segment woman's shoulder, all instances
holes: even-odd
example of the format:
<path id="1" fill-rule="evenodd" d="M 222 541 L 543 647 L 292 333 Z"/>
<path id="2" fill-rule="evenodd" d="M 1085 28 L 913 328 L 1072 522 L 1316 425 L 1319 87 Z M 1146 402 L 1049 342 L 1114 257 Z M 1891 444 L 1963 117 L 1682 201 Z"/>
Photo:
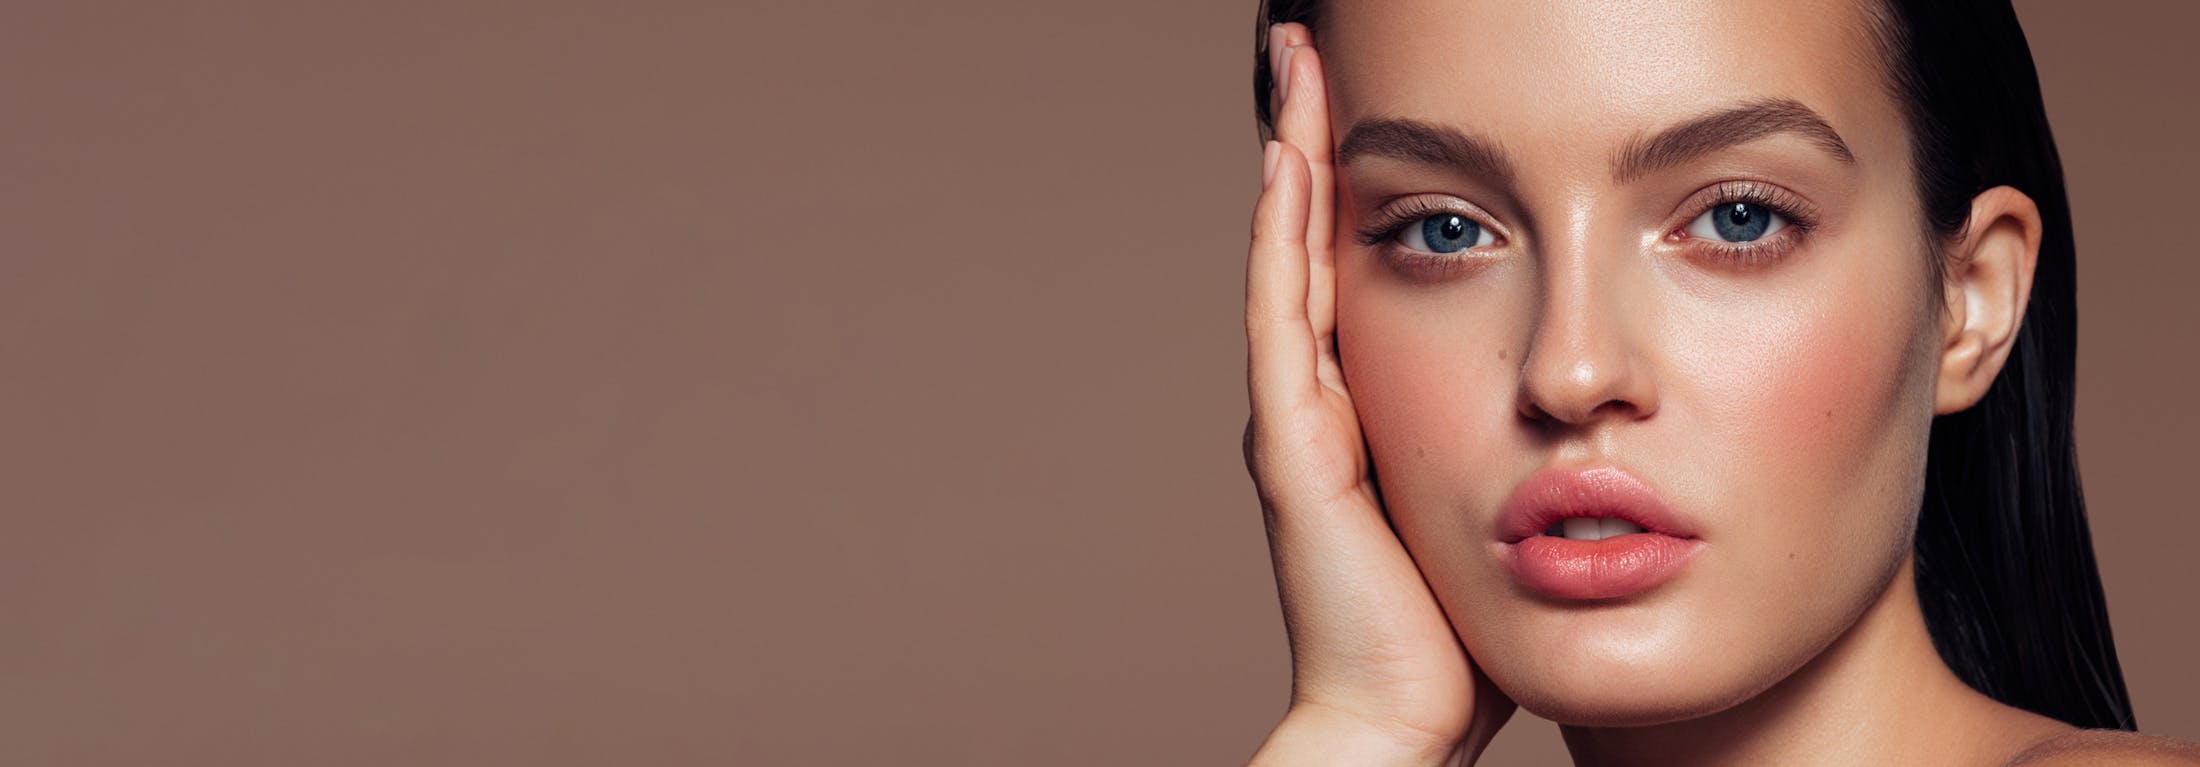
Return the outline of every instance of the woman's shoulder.
<path id="1" fill-rule="evenodd" d="M 2200 744 L 2120 730 L 2075 730 L 2042 742 L 2026 750 L 2008 763 L 2009 767 L 2088 767 L 2094 765 L 2158 765 L 2162 767 L 2200 767 Z"/>

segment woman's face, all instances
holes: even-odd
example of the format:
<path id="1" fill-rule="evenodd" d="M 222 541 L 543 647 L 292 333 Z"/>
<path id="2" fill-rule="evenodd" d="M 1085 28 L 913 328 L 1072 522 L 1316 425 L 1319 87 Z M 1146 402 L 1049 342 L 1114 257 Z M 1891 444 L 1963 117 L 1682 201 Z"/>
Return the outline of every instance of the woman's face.
<path id="1" fill-rule="evenodd" d="M 1814 658 L 1886 591 L 1907 559 L 1922 483 L 1942 316 L 1910 169 L 1907 137 L 1862 8 L 1849 2 L 1343 0 L 1327 4 L 1319 31 L 1338 146 L 1338 345 L 1389 514 L 1474 659 L 1496 684 L 1529 710 L 1567 724 L 1646 724 L 1714 713 L 1767 689 Z M 1646 532 L 1597 542 L 1585 531 L 1602 525 L 1612 533 Z M 1611 520 L 1548 528 L 1564 516 Z"/>

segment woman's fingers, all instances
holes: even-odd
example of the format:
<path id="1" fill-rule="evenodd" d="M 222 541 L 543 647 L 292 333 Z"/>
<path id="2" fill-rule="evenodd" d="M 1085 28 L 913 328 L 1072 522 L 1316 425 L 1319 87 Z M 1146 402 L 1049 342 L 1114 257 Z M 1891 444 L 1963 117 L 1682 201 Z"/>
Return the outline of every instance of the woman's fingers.
<path id="1" fill-rule="evenodd" d="M 1325 259 L 1332 242 L 1332 216 L 1328 215 L 1333 188 L 1331 135 L 1327 111 L 1326 92 L 1320 58 L 1311 43 L 1311 34 L 1303 24 L 1291 23 L 1276 27 L 1286 43 L 1283 51 L 1275 55 L 1280 64 L 1278 90 L 1283 100 L 1277 113 L 1277 139 L 1296 146 L 1306 158 L 1311 170 L 1314 210 L 1322 213 L 1311 220 L 1308 241 L 1317 259 Z"/>
<path id="2" fill-rule="evenodd" d="M 1311 45 L 1311 32 L 1302 24 L 1277 25 L 1271 32 L 1271 42 L 1282 42 L 1282 50 L 1271 54 L 1277 63 L 1277 83 L 1283 101 L 1275 113 L 1277 139 L 1299 150 L 1307 165 L 1310 213 L 1306 229 L 1306 246 L 1309 258 L 1308 271 L 1307 316 L 1319 352 L 1328 356 L 1335 327 L 1335 288 L 1336 280 L 1333 148 L 1326 99 L 1326 88 L 1319 55 Z M 1332 361 L 1317 370 L 1330 385 L 1342 387 L 1341 375 Z"/>
<path id="3" fill-rule="evenodd" d="M 1311 392 L 1317 360 L 1315 342 L 1308 319 L 1308 255 L 1306 238 L 1309 203 L 1306 162 L 1294 147 L 1272 140 L 1264 146 L 1264 188 L 1256 206 L 1249 254 L 1245 319 L 1250 349 L 1249 381 L 1256 420 L 1263 418 L 1266 407 L 1300 407 Z"/>

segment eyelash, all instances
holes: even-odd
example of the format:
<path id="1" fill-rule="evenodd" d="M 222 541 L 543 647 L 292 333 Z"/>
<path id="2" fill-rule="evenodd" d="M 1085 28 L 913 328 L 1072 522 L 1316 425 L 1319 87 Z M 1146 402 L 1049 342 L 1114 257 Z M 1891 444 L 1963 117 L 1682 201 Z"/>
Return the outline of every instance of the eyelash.
<path id="1" fill-rule="evenodd" d="M 1490 233 L 1497 243 L 1486 247 L 1495 248 L 1505 241 L 1487 222 L 1488 217 L 1480 212 L 1454 202 L 1445 202 L 1443 197 L 1421 195 L 1405 198 L 1378 211 L 1370 222 L 1358 232 L 1357 239 L 1364 247 L 1381 248 L 1386 256 L 1400 262 L 1406 267 L 1430 278 L 1441 277 L 1470 263 L 1469 259 L 1463 258 L 1464 252 L 1445 254 L 1416 251 L 1396 243 L 1395 239 L 1406 226 L 1415 224 L 1432 215 L 1451 214 L 1465 216 Z"/>
<path id="2" fill-rule="evenodd" d="M 1772 262 L 1790 255 L 1816 227 L 1819 218 L 1815 207 L 1798 195 L 1774 185 L 1752 181 L 1726 181 L 1709 188 L 1694 196 L 1682 209 L 1692 212 L 1680 226 L 1666 233 L 1665 240 L 1680 243 L 1697 240 L 1695 247 L 1708 251 L 1710 257 L 1726 260 L 1741 266 L 1752 266 Z M 1715 207 L 1738 202 L 1763 206 L 1787 222 L 1781 230 L 1763 239 L 1748 243 L 1729 243 L 1706 240 L 1689 235 L 1687 230 L 1695 220 Z"/>
<path id="3" fill-rule="evenodd" d="M 1771 262 L 1789 255 L 1815 228 L 1819 219 L 1815 207 L 1799 196 L 1775 185 L 1753 181 L 1725 181 L 1694 195 L 1681 209 L 1691 212 L 1681 225 L 1669 231 L 1664 239 L 1678 243 L 1699 239 L 1698 247 L 1715 257 L 1746 267 Z M 1458 253 L 1446 254 L 1426 253 L 1395 245 L 1394 239 L 1404 228 L 1435 214 L 1465 215 L 1503 241 L 1480 212 L 1426 195 L 1409 197 L 1378 211 L 1372 221 L 1356 235 L 1362 247 L 1384 247 L 1386 254 L 1413 268 L 1439 276 L 1467 263 Z M 1688 235 L 1689 224 L 1716 206 L 1740 202 L 1763 206 L 1786 221 L 1781 230 L 1759 241 L 1748 243 L 1712 242 Z"/>

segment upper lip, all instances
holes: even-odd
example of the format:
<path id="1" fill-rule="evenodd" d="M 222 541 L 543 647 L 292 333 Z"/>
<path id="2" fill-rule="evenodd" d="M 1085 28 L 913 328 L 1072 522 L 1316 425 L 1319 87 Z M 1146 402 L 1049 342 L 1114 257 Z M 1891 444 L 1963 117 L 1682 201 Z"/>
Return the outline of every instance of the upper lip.
<path id="1" fill-rule="evenodd" d="M 1693 523 L 1668 507 L 1646 483 L 1618 466 L 1608 465 L 1582 468 L 1552 467 L 1540 470 L 1523 481 L 1504 503 L 1497 521 L 1497 534 L 1503 543 L 1512 544 L 1541 533 L 1556 522 L 1575 517 L 1605 517 L 1626 520 L 1649 532 L 1687 539 L 1696 538 Z"/>

